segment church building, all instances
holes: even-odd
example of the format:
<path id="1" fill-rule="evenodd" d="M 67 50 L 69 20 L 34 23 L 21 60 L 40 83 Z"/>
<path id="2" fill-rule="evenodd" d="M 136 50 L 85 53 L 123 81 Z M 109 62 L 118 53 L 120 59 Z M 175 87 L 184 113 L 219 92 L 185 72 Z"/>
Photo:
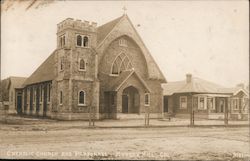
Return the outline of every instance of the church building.
<path id="1" fill-rule="evenodd" d="M 89 117 L 89 111 L 93 112 L 96 119 L 118 119 L 125 115 L 136 116 L 144 116 L 145 111 L 149 111 L 152 118 L 159 118 L 163 116 L 163 90 L 160 83 L 166 83 L 165 78 L 127 15 L 125 14 L 120 17 L 103 25 L 98 27 L 96 23 L 87 21 L 75 20 L 68 18 L 61 22 L 57 26 L 57 47 L 54 51 L 35 71 L 31 76 L 26 79 L 21 89 L 15 91 L 20 95 L 21 93 L 22 99 L 17 100 L 16 106 L 18 113 L 30 115 L 47 117 L 62 120 L 87 120 Z"/>

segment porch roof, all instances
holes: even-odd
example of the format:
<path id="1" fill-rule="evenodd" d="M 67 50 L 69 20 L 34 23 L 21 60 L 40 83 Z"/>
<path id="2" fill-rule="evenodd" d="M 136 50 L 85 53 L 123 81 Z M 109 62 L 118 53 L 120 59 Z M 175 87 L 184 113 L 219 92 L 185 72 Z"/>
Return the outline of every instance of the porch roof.
<path id="1" fill-rule="evenodd" d="M 149 92 L 151 92 L 150 88 L 148 86 L 144 80 L 133 70 L 131 71 L 125 71 L 123 72 L 118 76 L 114 79 L 112 79 L 109 83 L 107 89 L 106 87 L 106 91 L 118 91 L 125 82 L 133 75 L 135 75 L 138 79 L 148 91 Z"/>
<path id="2" fill-rule="evenodd" d="M 192 96 L 202 96 L 215 97 L 231 97 L 231 95 L 227 94 L 196 94 Z"/>

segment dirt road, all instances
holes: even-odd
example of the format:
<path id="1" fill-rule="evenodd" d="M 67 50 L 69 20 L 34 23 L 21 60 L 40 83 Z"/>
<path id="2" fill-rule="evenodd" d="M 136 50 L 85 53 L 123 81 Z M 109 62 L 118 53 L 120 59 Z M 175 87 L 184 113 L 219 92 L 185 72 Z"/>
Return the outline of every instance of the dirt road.
<path id="1" fill-rule="evenodd" d="M 45 158 L 56 159 L 54 158 L 67 159 L 152 159 L 206 159 L 213 160 L 217 159 L 234 160 L 240 160 L 247 159 L 249 155 L 249 129 L 245 127 L 235 128 L 226 128 L 222 127 L 206 128 L 171 127 L 165 128 L 108 128 L 88 129 L 79 127 L 71 128 L 67 127 L 58 129 L 57 124 L 53 122 L 53 126 L 48 122 L 47 124 L 25 125 L 12 125 L 0 124 L 0 158 L 37 158 L 41 159 Z"/>

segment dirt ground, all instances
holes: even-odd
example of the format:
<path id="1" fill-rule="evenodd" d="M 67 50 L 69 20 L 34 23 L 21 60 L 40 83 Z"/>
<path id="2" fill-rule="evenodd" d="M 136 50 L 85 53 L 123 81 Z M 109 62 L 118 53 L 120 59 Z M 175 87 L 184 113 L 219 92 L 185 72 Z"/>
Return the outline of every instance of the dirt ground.
<path id="1" fill-rule="evenodd" d="M 21 119 L 13 124 L 13 122 L 8 124 L 0 123 L 0 158 L 5 159 L 20 158 L 35 159 L 33 158 L 44 159 L 151 159 L 170 160 L 189 159 L 202 160 L 248 160 L 250 155 L 249 152 L 249 127 L 183 127 L 139 128 L 87 128 L 88 122 L 73 121 L 63 122 L 51 120 L 29 119 Z M 111 124 L 112 120 L 107 123 Z"/>

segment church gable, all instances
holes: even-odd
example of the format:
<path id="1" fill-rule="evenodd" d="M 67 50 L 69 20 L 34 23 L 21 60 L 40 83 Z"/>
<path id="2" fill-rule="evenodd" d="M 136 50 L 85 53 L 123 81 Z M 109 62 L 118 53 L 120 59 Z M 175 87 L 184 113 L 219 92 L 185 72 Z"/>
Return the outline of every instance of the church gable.
<path id="1" fill-rule="evenodd" d="M 160 80 L 163 82 L 165 82 L 166 81 L 164 77 L 159 68 L 150 54 L 148 50 L 137 32 L 133 26 L 127 15 L 123 15 L 123 17 L 117 22 L 116 20 L 116 25 L 114 25 L 113 29 L 108 33 L 104 39 L 98 43 L 97 48 L 99 55 L 99 63 L 102 59 L 103 55 L 105 52 L 104 52 L 109 45 L 116 39 L 120 37 L 125 35 L 131 38 L 140 48 L 146 60 L 148 69 L 148 75 L 150 79 L 155 79 Z"/>
<path id="2" fill-rule="evenodd" d="M 145 79 L 148 78 L 148 74 L 147 65 L 145 58 L 142 52 L 139 47 L 130 37 L 126 36 L 121 36 L 110 43 L 108 47 L 105 50 L 103 55 L 101 59 L 102 60 L 99 65 L 99 72 L 109 75 L 119 75 L 122 71 L 126 71 L 131 70 L 133 69 L 137 71 L 139 75 Z"/>

